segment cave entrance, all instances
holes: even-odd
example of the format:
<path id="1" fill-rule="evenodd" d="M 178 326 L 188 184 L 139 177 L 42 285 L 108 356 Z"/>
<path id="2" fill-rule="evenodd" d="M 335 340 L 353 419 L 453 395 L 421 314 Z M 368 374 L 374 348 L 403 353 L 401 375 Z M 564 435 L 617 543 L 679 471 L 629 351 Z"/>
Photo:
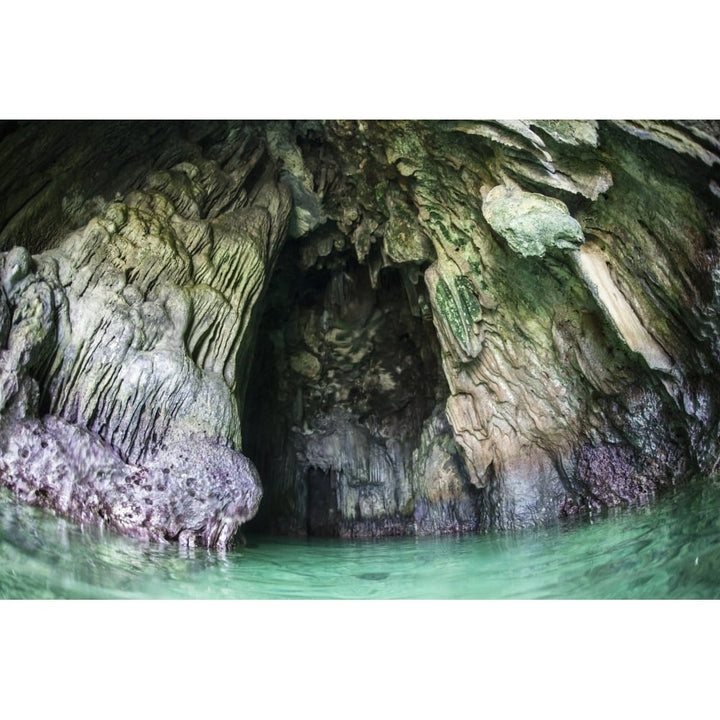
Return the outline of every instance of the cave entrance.
<path id="1" fill-rule="evenodd" d="M 265 491 L 258 516 L 246 526 L 249 531 L 307 535 L 365 535 L 399 533 L 412 521 L 413 451 L 419 446 L 422 426 L 449 394 L 439 361 L 439 350 L 428 307 L 421 269 L 416 266 L 387 267 L 372 274 L 369 265 L 359 263 L 353 250 L 336 250 L 307 262 L 307 243 L 289 242 L 283 251 L 268 290 L 246 396 L 243 418 L 243 450 L 258 468 Z"/>

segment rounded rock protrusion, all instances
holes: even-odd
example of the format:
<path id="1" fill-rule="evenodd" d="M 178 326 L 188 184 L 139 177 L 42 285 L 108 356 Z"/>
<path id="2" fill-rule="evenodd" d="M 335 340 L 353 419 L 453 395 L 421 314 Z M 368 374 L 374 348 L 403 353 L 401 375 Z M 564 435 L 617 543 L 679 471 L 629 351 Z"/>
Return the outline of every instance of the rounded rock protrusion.
<path id="1" fill-rule="evenodd" d="M 585 241 L 581 226 L 570 214 L 566 206 L 562 201 L 536 193 L 531 193 L 499 184 L 490 190 L 483 201 L 482 210 L 483 215 L 493 230 L 504 239 L 513 250 L 524 257 L 535 256 L 542 257 L 550 248 L 567 249 L 574 249 Z"/>

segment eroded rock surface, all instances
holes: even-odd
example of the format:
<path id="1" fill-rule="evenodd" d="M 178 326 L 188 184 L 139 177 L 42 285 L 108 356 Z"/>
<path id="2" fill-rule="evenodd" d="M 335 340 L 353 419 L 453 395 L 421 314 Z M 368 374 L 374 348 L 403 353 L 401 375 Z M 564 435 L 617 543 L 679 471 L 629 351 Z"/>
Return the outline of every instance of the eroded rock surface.
<path id="1" fill-rule="evenodd" d="M 36 433 L 87 433 L 119 461 L 123 478 L 156 468 L 172 447 L 206 442 L 210 458 L 244 450 L 257 465 L 265 488 L 257 526 L 293 533 L 356 535 L 465 531 L 529 526 L 569 514 L 646 501 L 693 472 L 717 469 L 720 410 L 719 267 L 720 128 L 713 122 L 543 121 L 18 124 L 0 141 L 0 247 L 4 248 L 0 316 L 0 434 L 3 439 L 3 481 L 32 502 L 19 477 L 39 473 L 13 442 Z M 250 483 L 237 491 L 247 505 L 226 511 L 240 523 L 255 511 L 255 475 L 238 471 Z M 199 543 L 230 532 L 218 517 L 206 524 L 221 531 L 192 530 Z M 176 537 L 184 527 L 161 513 L 166 530 L 147 530 L 148 536 Z M 88 497 L 84 470 L 77 473 L 77 497 Z M 177 464 L 177 483 L 201 473 Z"/>
<path id="2" fill-rule="evenodd" d="M 31 257 L 25 248 L 12 249 L 3 258 L 4 317 L 3 334 L 7 334 L 6 348 L 0 352 L 0 422 L 5 440 L 2 471 L 4 482 L 30 501 L 41 502 L 72 518 L 101 520 L 122 531 L 154 539 L 166 537 L 224 547 L 239 524 L 256 513 L 261 491 L 256 473 L 241 454 L 239 397 L 246 379 L 243 372 L 255 329 L 252 319 L 286 232 L 291 204 L 289 189 L 278 183 L 260 141 L 243 132 L 212 158 L 197 157 L 148 174 L 141 187 L 104 205 L 103 212 L 48 251 Z M 158 462 L 170 470 L 165 500 L 153 479 Z M 123 495 L 127 477 L 139 478 L 153 487 Z M 45 475 L 59 475 L 62 488 L 72 487 L 72 502 L 56 495 L 63 490 Z M 20 399 L 30 386 L 37 387 L 37 407 Z M 106 470 L 101 483 L 95 469 L 115 463 L 114 473 Z M 86 457 L 88 466 L 65 460 L 76 453 Z M 42 471 L 42 453 L 59 456 Z M 112 449 L 114 460 L 102 456 L 100 441 Z M 62 434 L 62 446 L 49 443 L 49 436 Z M 23 438 L 25 445 L 13 452 L 13 438 Z M 198 487 L 185 486 L 191 475 Z M 205 471 L 198 465 L 206 457 Z"/>
<path id="3" fill-rule="evenodd" d="M 375 287 L 389 268 L 406 290 L 405 311 L 433 321 L 437 344 L 412 337 L 440 362 L 444 383 L 427 374 L 426 386 L 436 386 L 440 416 L 431 402 L 415 409 L 423 422 L 407 434 L 409 449 L 400 462 L 388 460 L 387 443 L 376 446 L 373 479 L 356 480 L 359 494 L 374 498 L 373 505 L 331 505 L 333 532 L 348 534 L 523 527 L 582 510 L 644 502 L 696 469 L 710 470 L 718 454 L 718 397 L 713 380 L 717 366 L 717 210 L 718 142 L 706 126 L 679 123 L 511 122 L 482 121 L 437 123 L 326 123 L 320 164 L 314 132 L 297 123 L 295 140 L 307 170 L 314 172 L 316 194 L 329 221 L 301 237 L 295 262 L 302 270 L 348 266 L 340 254 L 350 248 Z M 285 333 L 263 364 L 283 379 L 276 417 L 294 413 L 306 423 L 283 468 L 263 464 L 261 448 L 254 449 L 270 485 L 283 477 L 275 517 L 310 517 L 301 509 L 308 484 L 306 446 L 325 450 L 311 480 L 330 484 L 333 498 L 347 497 L 343 480 L 357 440 L 352 432 L 341 439 L 307 418 L 323 416 L 293 373 L 307 346 L 287 373 L 283 370 L 288 331 L 269 319 L 273 333 Z M 342 424 L 364 422 L 363 404 L 347 399 Z M 327 369 L 319 357 L 306 366 L 321 378 L 309 383 L 324 387 Z M 384 339 L 384 350 L 403 356 L 400 341 Z M 363 330 L 350 328 L 346 343 L 362 342 Z M 269 369 L 255 374 L 271 383 Z"/>
<path id="4" fill-rule="evenodd" d="M 184 437 L 181 444 L 169 443 L 144 466 L 127 464 L 111 447 L 89 432 L 54 416 L 47 416 L 41 419 L 31 418 L 0 425 L 0 472 L 4 482 L 22 501 L 50 509 L 76 522 L 90 524 L 104 523 L 111 529 L 134 537 L 159 542 L 175 540 L 184 545 L 226 548 L 241 525 L 256 514 L 262 494 L 259 478 L 252 464 L 241 454 L 199 438 Z"/>

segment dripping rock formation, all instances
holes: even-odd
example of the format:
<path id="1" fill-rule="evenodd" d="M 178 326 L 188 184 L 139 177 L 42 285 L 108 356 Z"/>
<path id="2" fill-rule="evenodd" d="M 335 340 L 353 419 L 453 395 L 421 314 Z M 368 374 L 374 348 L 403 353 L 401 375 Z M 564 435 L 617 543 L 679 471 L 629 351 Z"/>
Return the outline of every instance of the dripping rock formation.
<path id="1" fill-rule="evenodd" d="M 0 130 L 0 480 L 20 498 L 83 523 L 100 523 L 139 538 L 225 548 L 241 526 L 281 533 L 351 536 L 467 532 L 526 527 L 612 506 L 640 504 L 695 473 L 717 470 L 719 443 L 720 297 L 720 124 L 707 121 L 337 121 L 217 122 L 2 122 Z"/>

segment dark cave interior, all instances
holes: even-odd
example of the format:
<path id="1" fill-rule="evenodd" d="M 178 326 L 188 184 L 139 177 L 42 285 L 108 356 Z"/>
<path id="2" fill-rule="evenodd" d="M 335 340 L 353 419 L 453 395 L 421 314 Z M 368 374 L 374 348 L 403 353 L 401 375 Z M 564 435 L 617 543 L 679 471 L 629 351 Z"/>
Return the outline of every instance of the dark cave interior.
<path id="1" fill-rule="evenodd" d="M 440 364 L 439 349 L 427 308 L 424 282 L 417 267 L 385 267 L 372 279 L 367 265 L 358 263 L 353 251 L 335 250 L 302 269 L 302 243 L 289 241 L 280 257 L 267 295 L 244 406 L 243 450 L 258 467 L 264 486 L 264 496 L 258 516 L 246 526 L 249 531 L 330 536 L 373 534 L 368 525 L 379 514 L 386 523 L 402 525 L 407 519 L 414 449 L 418 448 L 423 425 L 448 392 Z"/>

